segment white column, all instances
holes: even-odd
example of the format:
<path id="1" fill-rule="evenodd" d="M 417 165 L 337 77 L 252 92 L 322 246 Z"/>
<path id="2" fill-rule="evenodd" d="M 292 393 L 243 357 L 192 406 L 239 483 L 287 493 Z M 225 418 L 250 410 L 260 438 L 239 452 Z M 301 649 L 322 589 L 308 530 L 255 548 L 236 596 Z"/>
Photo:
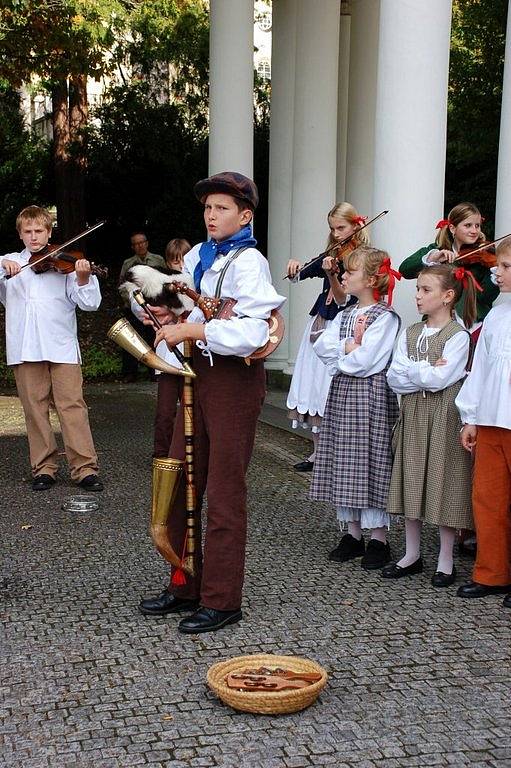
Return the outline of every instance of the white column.
<path id="1" fill-rule="evenodd" d="M 511 230 L 511 3 L 508 9 L 506 40 L 502 101 L 501 108 L 501 118 L 498 165 L 495 226 L 495 237 L 500 236 Z"/>
<path id="2" fill-rule="evenodd" d="M 209 174 L 234 169 L 252 178 L 253 170 L 253 48 L 254 21 L 253 0 L 210 0 L 210 80 L 209 117 Z"/>
<path id="3" fill-rule="evenodd" d="M 377 117 L 375 143 L 374 212 L 389 208 L 389 214 L 373 228 L 372 242 L 389 251 L 395 265 L 432 239 L 435 223 L 443 214 L 446 141 L 447 97 L 451 16 L 451 0 L 410 0 L 398 3 L 393 0 L 381 0 L 377 92 Z M 414 302 L 415 281 L 402 281 L 398 288 L 395 305 L 406 326 L 418 318 Z"/>
<path id="4" fill-rule="evenodd" d="M 290 285 L 288 280 L 283 281 L 282 277 L 286 272 L 287 263 L 291 256 L 291 222 L 294 109 L 295 58 L 296 42 L 296 12 L 294 0 L 274 0 L 272 7 L 272 71 L 269 176 L 268 244 L 268 257 L 274 283 L 279 294 L 289 297 Z M 266 367 L 272 369 L 283 369 L 287 364 L 289 349 L 289 300 L 283 307 L 282 312 L 286 325 L 286 334 L 279 347 L 267 362 Z"/>
<path id="5" fill-rule="evenodd" d="M 295 98 L 293 160 L 293 186 L 291 232 L 291 255 L 303 264 L 324 249 L 328 232 L 326 215 L 335 202 L 336 186 L 338 63 L 340 0 L 296 0 L 295 4 L 297 16 Z M 310 308 L 320 288 L 319 280 L 308 280 L 291 287 L 289 335 L 289 362 L 285 372 L 291 373 Z"/>
<path id="6" fill-rule="evenodd" d="M 361 214 L 372 215 L 372 207 L 374 171 L 374 153 L 376 106 L 376 96 L 379 10 L 380 0 L 352 0 L 350 4 L 351 16 L 348 121 L 346 183 L 345 198 L 355 206 Z M 396 2 L 397 7 L 401 7 L 402 3 Z"/>
<path id="7" fill-rule="evenodd" d="M 340 22 L 338 75 L 338 132 L 336 201 L 341 202 L 346 200 L 346 183 L 347 149 L 348 115 L 349 81 L 350 41 L 351 16 L 348 11 L 348 2 L 342 2 Z"/>

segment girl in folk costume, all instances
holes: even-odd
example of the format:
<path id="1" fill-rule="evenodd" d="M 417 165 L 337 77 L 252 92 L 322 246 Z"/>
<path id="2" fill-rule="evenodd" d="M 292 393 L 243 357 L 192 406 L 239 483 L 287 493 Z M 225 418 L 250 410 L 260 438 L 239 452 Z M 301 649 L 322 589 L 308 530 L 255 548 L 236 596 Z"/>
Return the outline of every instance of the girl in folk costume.
<path id="1" fill-rule="evenodd" d="M 390 518 L 386 511 L 387 497 L 392 465 L 391 432 L 398 415 L 397 398 L 387 385 L 386 372 L 400 323 L 399 317 L 390 306 L 395 279 L 401 276 L 391 268 L 389 256 L 386 252 L 363 245 L 345 257 L 342 287 L 346 293 L 357 297 L 357 304 L 342 311 L 314 345 L 314 350 L 325 364 L 332 378 L 320 434 L 310 493 L 312 500 L 332 502 L 335 506 L 341 527 L 347 522 L 348 530 L 328 559 L 341 562 L 362 556 L 362 567 L 369 569 L 380 568 L 390 560 L 390 549 L 386 536 Z M 362 528 L 372 529 L 366 551 Z M 380 299 L 388 294 L 388 304 Z"/>
<path id="2" fill-rule="evenodd" d="M 393 439 L 395 455 L 387 510 L 392 514 L 405 516 L 406 552 L 401 559 L 383 569 L 382 576 L 391 579 L 422 572 L 423 565 L 420 553 L 421 530 L 423 521 L 439 527 L 440 549 L 436 571 L 432 578 L 433 587 L 446 587 L 454 582 L 456 573 L 453 561 L 453 548 L 457 528 L 472 527 L 471 504 L 471 458 L 462 448 L 459 437 L 461 423 L 454 400 L 462 385 L 470 352 L 470 335 L 453 317 L 454 308 L 464 293 L 464 325 L 471 328 L 476 314 L 475 278 L 467 269 L 446 264 L 437 264 L 421 271 L 417 281 L 417 308 L 427 319 L 411 326 L 401 335 L 387 377 L 390 387 L 402 396 L 400 416 Z"/>
<path id="3" fill-rule="evenodd" d="M 485 264 L 483 259 L 466 265 L 462 259 L 457 259 L 464 251 L 468 252 L 478 247 L 486 240 L 481 230 L 482 217 L 476 206 L 471 203 L 459 203 L 449 213 L 447 219 L 440 220 L 437 225 L 437 234 L 435 242 L 420 249 L 405 260 L 399 267 L 404 278 L 415 279 L 422 269 L 441 263 L 453 263 L 456 259 L 456 264 L 468 269 L 482 289 L 477 295 L 476 306 L 476 315 L 471 326 L 466 329 L 473 335 L 473 342 L 477 341 L 481 326 L 499 292 L 491 277 L 490 267 Z M 455 307 L 458 320 L 463 323 L 465 294 L 462 295 Z"/>
<path id="4" fill-rule="evenodd" d="M 309 278 L 323 278 L 323 287 L 310 312 L 310 318 L 305 327 L 293 373 L 287 403 L 294 429 L 300 424 L 305 428 L 311 428 L 314 450 L 308 458 L 293 467 L 299 471 L 311 471 L 313 467 L 319 431 L 331 379 L 326 366 L 313 352 L 313 344 L 324 329 L 328 328 L 342 307 L 352 303 L 351 297 L 346 295 L 341 286 L 342 275 L 344 271 L 343 257 L 360 245 L 369 243 L 368 230 L 356 231 L 366 222 L 366 217 L 360 216 L 354 207 L 346 201 L 335 205 L 329 212 L 327 218 L 330 232 L 327 244 L 327 249 L 352 236 L 348 243 L 332 251 L 326 256 L 303 268 L 297 260 L 288 261 L 287 274 L 295 282 Z"/>

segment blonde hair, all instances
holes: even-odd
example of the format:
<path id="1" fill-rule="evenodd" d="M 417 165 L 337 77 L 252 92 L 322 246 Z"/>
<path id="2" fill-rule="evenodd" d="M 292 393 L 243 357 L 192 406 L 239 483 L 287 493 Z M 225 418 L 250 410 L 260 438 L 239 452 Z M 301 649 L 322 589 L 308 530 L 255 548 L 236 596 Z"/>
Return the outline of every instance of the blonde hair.
<path id="1" fill-rule="evenodd" d="M 186 253 L 187 253 L 192 249 L 190 244 L 185 238 L 174 238 L 168 242 L 165 251 L 165 260 L 168 266 L 169 262 L 182 261 Z"/>
<path id="2" fill-rule="evenodd" d="M 18 215 L 16 221 L 16 227 L 19 234 L 21 230 L 22 225 L 30 222 L 34 222 L 42 224 L 46 228 L 49 233 L 52 229 L 54 219 L 50 212 L 46 209 L 35 205 L 31 205 L 23 209 Z"/>
<path id="3" fill-rule="evenodd" d="M 465 202 L 457 205 L 450 211 L 447 218 L 450 224 L 456 227 L 471 215 L 477 215 L 482 216 L 477 207 L 471 203 Z M 452 250 L 454 238 L 448 226 L 444 226 L 439 230 L 435 241 L 440 249 Z M 485 240 L 484 234 L 480 231 L 477 243 L 480 243 Z"/>
<path id="4" fill-rule="evenodd" d="M 330 224 L 330 219 L 339 218 L 353 224 L 355 223 L 355 219 L 360 215 L 352 204 L 348 202 L 343 202 L 339 203 L 336 203 L 332 209 L 328 212 L 327 219 Z M 368 229 L 365 229 L 354 234 L 352 240 L 357 246 L 362 245 L 369 245 L 370 241 Z M 332 234 L 330 232 L 327 244 L 327 249 L 335 245 L 336 241 Z"/>
<path id="5" fill-rule="evenodd" d="M 511 236 L 508 236 L 499 242 L 496 248 L 496 257 L 502 256 L 505 252 L 509 252 L 511 255 Z"/>
<path id="6" fill-rule="evenodd" d="M 366 245 L 362 245 L 344 257 L 344 266 L 347 271 L 352 270 L 361 266 L 365 277 L 369 279 L 374 279 L 373 290 L 381 297 L 387 295 L 389 286 L 389 277 L 388 273 L 379 274 L 379 270 L 385 259 L 390 259 L 389 254 L 385 251 Z"/>
<path id="7" fill-rule="evenodd" d="M 463 320 L 466 328 L 471 328 L 477 317 L 476 291 L 473 279 L 468 275 L 466 279 L 466 286 L 463 285 L 464 274 L 467 275 L 469 270 L 455 264 L 439 263 L 427 267 L 420 272 L 419 275 L 432 275 L 438 278 L 443 291 L 452 290 L 455 294 L 449 306 L 452 313 L 455 305 L 460 299 L 463 293 L 465 293 L 465 298 L 463 312 Z"/>

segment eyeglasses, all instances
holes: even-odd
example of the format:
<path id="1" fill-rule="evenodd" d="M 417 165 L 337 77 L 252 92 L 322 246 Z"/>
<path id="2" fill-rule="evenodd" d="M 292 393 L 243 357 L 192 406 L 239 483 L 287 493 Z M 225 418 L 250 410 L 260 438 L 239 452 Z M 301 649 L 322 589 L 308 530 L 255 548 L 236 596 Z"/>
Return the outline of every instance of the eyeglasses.
<path id="1" fill-rule="evenodd" d="M 143 240 L 133 241 L 131 243 L 132 247 L 136 247 L 136 246 L 144 244 L 148 242 L 147 238 Z"/>

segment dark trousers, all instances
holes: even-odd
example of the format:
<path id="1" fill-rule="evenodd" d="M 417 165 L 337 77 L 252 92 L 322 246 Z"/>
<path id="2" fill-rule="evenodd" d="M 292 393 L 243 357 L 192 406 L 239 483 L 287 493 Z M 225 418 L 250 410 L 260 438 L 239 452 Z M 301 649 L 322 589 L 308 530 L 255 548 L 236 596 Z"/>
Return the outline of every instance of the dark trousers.
<path id="1" fill-rule="evenodd" d="M 182 397 L 183 378 L 170 374 L 162 373 L 157 375 L 158 388 L 157 391 L 157 400 L 154 427 L 154 443 L 153 456 L 159 458 L 164 458 L 168 457 L 172 438 L 178 403 Z"/>
<path id="2" fill-rule="evenodd" d="M 197 499 L 196 558 L 196 573 L 194 577 L 186 576 L 186 584 L 180 587 L 171 586 L 170 590 L 178 596 L 188 598 L 200 598 L 201 605 L 218 610 L 235 610 L 240 608 L 244 575 L 247 522 L 246 495 L 246 474 L 253 449 L 257 422 L 265 394 L 264 364 L 260 360 L 247 366 L 242 359 L 214 355 L 214 367 L 210 366 L 208 359 L 195 350 L 193 364 L 197 377 L 194 384 L 194 421 L 195 425 L 194 452 L 194 471 Z M 173 548 L 178 554 L 182 554 L 186 521 L 184 483 L 181 483 L 175 505 L 169 517 L 168 528 Z M 169 455 L 173 458 L 184 459 L 183 415 L 182 404 L 179 410 Z M 203 553 L 201 549 L 200 512 L 205 491 L 207 495 L 206 529 Z"/>
<path id="3" fill-rule="evenodd" d="M 135 330 L 149 345 L 153 349 L 155 337 L 155 330 L 150 326 L 146 326 L 136 318 L 133 314 L 128 311 L 126 311 L 124 316 L 126 317 Z M 123 349 L 122 350 L 122 375 L 137 375 L 139 363 L 135 357 Z"/>

